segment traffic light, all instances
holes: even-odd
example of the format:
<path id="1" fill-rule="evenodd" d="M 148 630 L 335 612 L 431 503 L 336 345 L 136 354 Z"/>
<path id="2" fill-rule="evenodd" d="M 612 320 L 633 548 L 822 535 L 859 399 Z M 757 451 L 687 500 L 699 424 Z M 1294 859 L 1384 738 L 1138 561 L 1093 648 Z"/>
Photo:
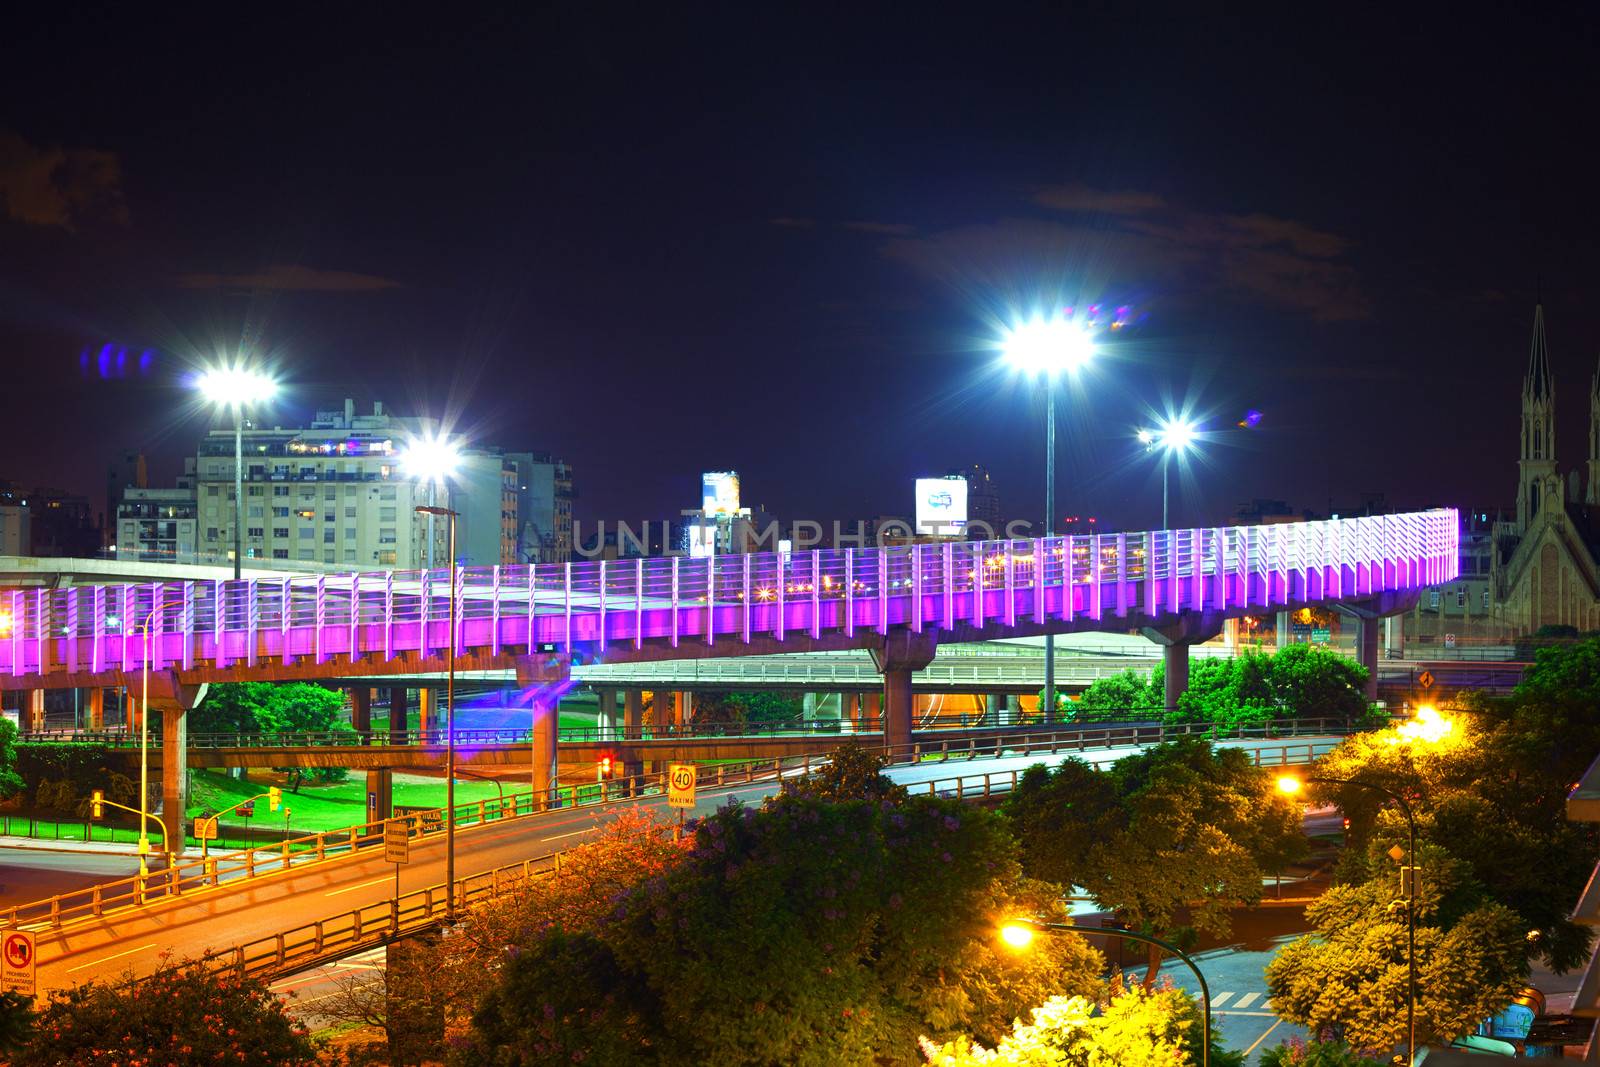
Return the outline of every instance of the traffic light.
<path id="1" fill-rule="evenodd" d="M 599 770 L 602 777 L 610 777 L 613 772 L 613 757 L 609 754 L 605 754 L 600 757 L 599 762 Z"/>
<path id="2" fill-rule="evenodd" d="M 102 817 L 103 813 L 103 792 L 99 790 L 95 790 L 92 794 L 91 803 L 91 813 L 92 817 L 97 819 Z"/>
<path id="3" fill-rule="evenodd" d="M 280 809 L 282 792 L 280 787 L 273 786 L 268 789 L 269 810 L 275 812 Z"/>

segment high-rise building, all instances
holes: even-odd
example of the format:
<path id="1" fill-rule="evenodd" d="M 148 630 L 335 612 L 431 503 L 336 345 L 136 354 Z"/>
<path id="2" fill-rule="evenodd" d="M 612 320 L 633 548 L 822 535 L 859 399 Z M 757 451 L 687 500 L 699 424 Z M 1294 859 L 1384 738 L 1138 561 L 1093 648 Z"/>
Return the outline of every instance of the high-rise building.
<path id="1" fill-rule="evenodd" d="M 574 495 L 572 471 L 568 464 L 545 453 L 525 452 L 506 452 L 502 458 L 513 472 L 517 503 L 517 522 L 515 563 L 568 562 L 573 552 L 572 513 Z"/>
<path id="2" fill-rule="evenodd" d="M 131 487 L 143 489 L 148 487 L 148 469 L 145 454 L 135 450 L 124 450 L 109 464 L 108 472 L 106 506 L 103 523 L 107 541 L 114 543 L 119 535 L 118 516 L 124 490 Z"/>
<path id="3" fill-rule="evenodd" d="M 191 485 L 174 488 L 157 488 L 125 487 L 116 511 L 111 535 L 119 558 L 159 562 L 196 563 L 197 529 L 195 489 Z"/>
<path id="4" fill-rule="evenodd" d="M 962 469 L 950 471 L 950 476 L 964 477 L 968 486 L 967 510 L 969 523 L 984 523 L 997 534 L 1002 529 L 1001 510 L 998 492 L 988 468 L 975 464 Z"/>
<path id="5" fill-rule="evenodd" d="M 37 488 L 28 494 L 23 502 L 30 512 L 30 555 L 39 556 L 88 558 L 98 556 L 103 548 L 102 532 L 88 497 L 48 488 Z"/>

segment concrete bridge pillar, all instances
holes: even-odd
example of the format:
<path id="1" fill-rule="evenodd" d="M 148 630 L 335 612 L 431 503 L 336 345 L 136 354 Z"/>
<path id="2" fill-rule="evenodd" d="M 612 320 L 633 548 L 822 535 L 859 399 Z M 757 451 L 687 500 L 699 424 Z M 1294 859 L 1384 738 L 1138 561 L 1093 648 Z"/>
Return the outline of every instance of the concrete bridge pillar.
<path id="1" fill-rule="evenodd" d="M 368 687 L 354 687 L 349 690 L 351 709 L 351 726 L 361 736 L 363 744 L 370 744 L 372 739 L 371 724 L 371 704 L 372 690 Z"/>
<path id="2" fill-rule="evenodd" d="M 46 691 L 42 689 L 23 690 L 22 706 L 24 713 L 22 717 L 25 730 L 32 733 L 42 732 L 46 729 L 45 697 Z"/>
<path id="3" fill-rule="evenodd" d="M 1357 647 L 1357 660 L 1369 672 L 1363 691 L 1368 702 L 1377 702 L 1378 695 L 1379 637 L 1384 620 L 1413 610 L 1420 600 L 1421 590 L 1389 591 L 1361 600 L 1344 602 L 1332 606 L 1341 614 L 1358 622 Z"/>
<path id="4" fill-rule="evenodd" d="M 367 811 L 366 818 L 369 823 L 381 822 L 393 817 L 392 790 L 392 779 L 393 773 L 389 768 L 366 771 Z"/>
<path id="5" fill-rule="evenodd" d="M 93 687 L 84 691 L 84 729 L 93 732 L 102 732 L 105 728 L 105 689 L 98 687 Z"/>
<path id="6" fill-rule="evenodd" d="M 431 687 L 419 687 L 418 692 L 418 730 L 425 732 L 442 728 L 438 707 L 438 700 L 439 690 Z"/>
<path id="7" fill-rule="evenodd" d="M 162 801 L 160 817 L 168 847 L 174 855 L 184 855 L 185 849 L 187 782 L 187 712 L 204 699 L 209 685 L 185 685 L 171 672 L 155 672 L 150 675 L 149 700 L 152 711 L 160 713 L 162 729 L 161 775 L 162 783 Z"/>
<path id="8" fill-rule="evenodd" d="M 629 689 L 624 692 L 623 726 L 623 737 L 629 739 L 639 738 L 642 724 L 643 704 L 643 690 Z M 628 777 L 644 774 L 644 764 L 642 760 L 635 759 L 629 760 L 625 759 L 623 766 L 623 774 Z"/>
<path id="9" fill-rule="evenodd" d="M 530 755 L 532 765 L 530 782 L 536 801 L 547 800 L 551 807 L 558 803 L 556 793 L 559 786 L 558 741 L 558 708 L 561 695 L 570 687 L 570 661 L 552 656 L 518 658 L 516 665 L 517 683 L 531 694 L 530 704 L 532 717 Z"/>
<path id="10" fill-rule="evenodd" d="M 394 745 L 402 745 L 406 743 L 406 735 L 409 729 L 409 692 L 403 685 L 389 688 L 389 744 Z"/>
<path id="11" fill-rule="evenodd" d="M 1010 725 L 1014 720 L 1011 704 L 1012 698 L 1008 693 L 995 693 L 990 696 L 990 706 L 989 725 L 996 726 L 1003 726 Z"/>
<path id="12" fill-rule="evenodd" d="M 912 758 L 910 748 L 914 717 L 913 677 L 915 672 L 926 668 L 936 654 L 937 640 L 932 633 L 898 632 L 885 637 L 883 645 L 870 651 L 884 679 L 883 696 L 883 716 L 884 744 L 890 751 L 890 758 L 896 762 L 909 762 Z"/>
<path id="13" fill-rule="evenodd" d="M 687 724 L 693 722 L 693 692 L 685 690 L 678 693 L 678 722 Z"/>
<path id="14" fill-rule="evenodd" d="M 864 711 L 863 726 L 867 729 L 877 731 L 883 729 L 883 717 L 882 713 L 883 701 L 883 694 L 881 690 L 877 690 L 864 695 Z"/>
<path id="15" fill-rule="evenodd" d="M 601 737 L 605 739 L 613 739 L 617 736 L 618 718 L 618 709 L 617 690 L 607 688 L 598 690 L 599 710 L 597 724 L 602 733 Z"/>
<path id="16" fill-rule="evenodd" d="M 854 733 L 860 728 L 860 703 L 859 694 L 850 692 L 841 694 L 840 699 L 840 729 L 842 733 Z"/>
<path id="17" fill-rule="evenodd" d="M 1276 649 L 1281 650 L 1290 645 L 1291 613 L 1286 610 L 1276 612 L 1275 621 L 1275 629 Z"/>
<path id="18" fill-rule="evenodd" d="M 1164 707 L 1169 714 L 1177 711 L 1179 698 L 1187 689 L 1189 673 L 1189 646 L 1210 640 L 1220 634 L 1223 628 L 1223 620 L 1185 612 L 1177 622 L 1161 627 L 1145 627 L 1141 632 L 1145 637 L 1162 646 L 1164 673 Z"/>

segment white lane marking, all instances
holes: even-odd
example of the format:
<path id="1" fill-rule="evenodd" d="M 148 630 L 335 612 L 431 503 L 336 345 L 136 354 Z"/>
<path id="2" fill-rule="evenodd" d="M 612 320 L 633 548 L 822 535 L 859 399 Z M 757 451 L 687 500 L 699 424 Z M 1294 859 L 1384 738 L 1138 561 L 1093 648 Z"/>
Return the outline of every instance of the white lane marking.
<path id="1" fill-rule="evenodd" d="M 393 882 L 393 875 L 371 881 L 325 893 L 326 898 L 357 890 L 381 884 Z"/>
<path id="2" fill-rule="evenodd" d="M 1222 992 L 1211 997 L 1210 1005 L 1213 1010 L 1217 1009 L 1224 1005 L 1234 994 L 1231 992 Z"/>
<path id="3" fill-rule="evenodd" d="M 1244 1056 L 1247 1057 L 1256 1050 L 1277 1027 L 1283 1023 L 1281 1018 L 1270 1027 L 1245 1051 Z"/>
<path id="4" fill-rule="evenodd" d="M 1260 992 L 1250 992 L 1242 995 L 1232 1005 L 1234 1011 L 1247 1008 L 1262 996 Z"/>
<path id="5" fill-rule="evenodd" d="M 155 943 L 131 949 L 97 960 L 86 963 L 67 969 L 67 973 L 71 973 L 111 961 L 125 956 L 156 947 Z"/>
<path id="6" fill-rule="evenodd" d="M 592 832 L 594 826 L 564 834 L 545 837 L 540 839 L 542 841 L 554 841 L 572 837 Z"/>

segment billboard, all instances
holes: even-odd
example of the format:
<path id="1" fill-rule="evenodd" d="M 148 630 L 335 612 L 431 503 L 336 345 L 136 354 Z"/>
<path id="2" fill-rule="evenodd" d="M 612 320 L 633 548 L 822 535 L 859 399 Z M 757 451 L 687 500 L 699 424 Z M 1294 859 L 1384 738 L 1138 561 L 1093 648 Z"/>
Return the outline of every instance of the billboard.
<path id="1" fill-rule="evenodd" d="M 736 471 L 725 471 L 723 472 L 707 472 L 702 474 L 702 511 L 706 516 L 727 515 L 737 514 L 740 508 L 739 497 L 739 479 Z"/>
<path id="2" fill-rule="evenodd" d="M 960 536 L 968 521 L 968 484 L 962 476 L 937 478 L 918 478 L 915 483 L 915 522 L 918 535 Z"/>
<path id="3" fill-rule="evenodd" d="M 707 557 L 716 555 L 717 529 L 715 523 L 695 522 L 687 528 L 688 540 L 687 544 L 688 554 L 692 557 Z"/>

